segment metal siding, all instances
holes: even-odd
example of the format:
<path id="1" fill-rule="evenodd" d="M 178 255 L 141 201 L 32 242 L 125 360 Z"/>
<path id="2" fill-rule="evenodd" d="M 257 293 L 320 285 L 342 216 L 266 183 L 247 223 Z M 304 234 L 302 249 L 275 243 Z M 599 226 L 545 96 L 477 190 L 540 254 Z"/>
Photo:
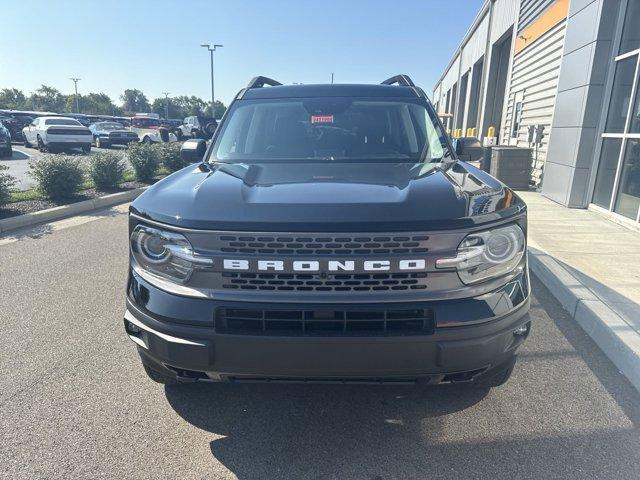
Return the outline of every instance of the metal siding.
<path id="1" fill-rule="evenodd" d="M 544 136 L 541 144 L 538 148 L 536 160 L 534 152 L 534 164 L 532 174 L 533 180 L 538 184 L 546 156 L 557 90 L 566 26 L 566 21 L 562 21 L 541 37 L 534 43 L 518 54 L 514 59 L 509 85 L 509 93 L 502 133 L 502 143 L 507 144 L 528 147 L 528 126 L 538 124 L 545 125 Z M 510 137 L 515 94 L 523 91 L 523 103 L 522 118 L 517 139 Z"/>
<path id="2" fill-rule="evenodd" d="M 465 45 L 462 51 L 462 70 L 463 74 L 473 66 L 477 60 L 483 56 L 485 52 L 486 42 L 488 31 L 488 15 L 486 15 L 476 29 Z"/>
<path id="3" fill-rule="evenodd" d="M 512 28 L 518 16 L 520 2 L 517 0 L 496 0 L 493 7 L 493 16 L 491 30 L 491 44 L 495 43 L 501 37 L 511 28 Z"/>
<path id="4" fill-rule="evenodd" d="M 520 15 L 519 14 L 518 34 L 519 34 L 539 17 L 555 0 L 521 0 Z"/>

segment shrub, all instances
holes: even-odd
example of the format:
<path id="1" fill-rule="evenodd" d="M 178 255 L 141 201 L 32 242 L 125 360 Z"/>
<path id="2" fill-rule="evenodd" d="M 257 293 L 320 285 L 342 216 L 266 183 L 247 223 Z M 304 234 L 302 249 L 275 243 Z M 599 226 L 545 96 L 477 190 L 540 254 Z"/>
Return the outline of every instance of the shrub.
<path id="1" fill-rule="evenodd" d="M 128 158 L 135 172 L 136 179 L 143 182 L 150 182 L 155 177 L 160 161 L 160 155 L 159 146 L 153 144 L 135 143 L 128 146 Z"/>
<path id="2" fill-rule="evenodd" d="M 76 157 L 61 155 L 46 155 L 37 160 L 33 160 L 29 163 L 30 175 L 35 178 L 38 183 L 40 189 L 49 197 L 54 199 L 71 197 L 81 189 L 84 177 L 80 159 Z"/>
<path id="3" fill-rule="evenodd" d="M 12 176 L 1 172 L 4 170 L 8 170 L 8 166 L 0 165 L 0 206 L 4 205 L 9 201 L 11 188 L 15 185 L 16 179 Z"/>
<path id="4" fill-rule="evenodd" d="M 89 166 L 89 175 L 98 190 L 107 190 L 116 188 L 122 180 L 126 166 L 121 156 L 112 152 L 99 152 L 90 157 Z"/>
<path id="5" fill-rule="evenodd" d="M 159 145 L 160 149 L 160 157 L 161 163 L 171 172 L 175 172 L 185 167 L 190 164 L 183 160 L 180 155 L 180 144 L 176 143 L 167 143 Z"/>

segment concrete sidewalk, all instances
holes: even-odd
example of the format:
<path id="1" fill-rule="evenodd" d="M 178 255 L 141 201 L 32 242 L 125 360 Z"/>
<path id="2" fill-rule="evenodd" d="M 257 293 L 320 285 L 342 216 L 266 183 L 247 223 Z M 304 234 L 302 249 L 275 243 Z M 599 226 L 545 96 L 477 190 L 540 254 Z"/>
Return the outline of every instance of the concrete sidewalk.
<path id="1" fill-rule="evenodd" d="M 529 256 L 531 269 L 546 285 L 563 306 L 593 339 L 640 392 L 640 232 L 621 225 L 595 212 L 579 209 L 569 209 L 557 204 L 535 192 L 518 192 L 528 205 L 529 237 Z"/>

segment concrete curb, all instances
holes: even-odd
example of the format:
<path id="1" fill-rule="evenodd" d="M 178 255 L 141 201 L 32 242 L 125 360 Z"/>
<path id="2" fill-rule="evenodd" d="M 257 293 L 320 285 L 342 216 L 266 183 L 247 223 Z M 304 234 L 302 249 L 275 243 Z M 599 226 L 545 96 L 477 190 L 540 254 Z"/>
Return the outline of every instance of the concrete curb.
<path id="1" fill-rule="evenodd" d="M 98 209 L 132 201 L 140 195 L 147 187 L 142 187 L 136 189 L 107 195 L 93 199 L 87 200 L 27 214 L 0 220 L 0 235 L 16 229 L 46 222 L 54 221 Z"/>
<path id="2" fill-rule="evenodd" d="M 573 318 L 596 343 L 616 366 L 623 373 L 636 389 L 640 392 L 640 335 L 617 313 L 590 289 L 586 286 L 560 262 L 543 251 L 529 247 L 529 265 L 534 274 L 539 278 Z"/>

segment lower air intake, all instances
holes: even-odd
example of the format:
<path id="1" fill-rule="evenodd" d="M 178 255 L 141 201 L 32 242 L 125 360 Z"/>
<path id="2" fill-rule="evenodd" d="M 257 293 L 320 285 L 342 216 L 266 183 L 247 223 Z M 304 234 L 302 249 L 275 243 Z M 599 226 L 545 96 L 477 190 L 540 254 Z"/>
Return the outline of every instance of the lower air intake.
<path id="1" fill-rule="evenodd" d="M 216 313 L 215 329 L 217 333 L 257 335 L 292 336 L 391 336 L 414 335 L 429 335 L 434 333 L 435 327 L 433 311 L 429 309 L 340 310 L 277 310 L 221 308 Z"/>

